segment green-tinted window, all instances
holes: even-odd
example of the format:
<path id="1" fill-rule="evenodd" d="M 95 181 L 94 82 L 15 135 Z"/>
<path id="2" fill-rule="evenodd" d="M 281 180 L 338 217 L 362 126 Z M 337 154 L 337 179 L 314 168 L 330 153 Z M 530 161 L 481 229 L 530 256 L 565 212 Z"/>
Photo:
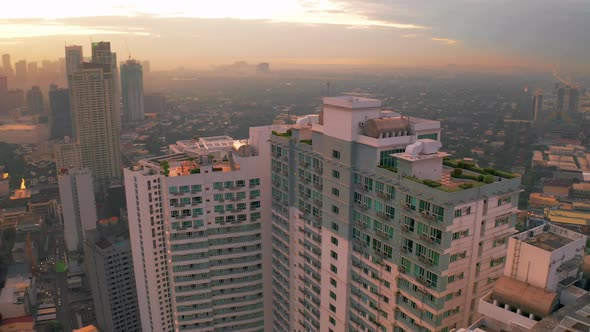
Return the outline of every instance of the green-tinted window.
<path id="1" fill-rule="evenodd" d="M 392 154 L 401 153 L 405 152 L 405 148 L 401 148 L 403 149 L 398 149 L 382 151 L 380 153 L 380 161 L 379 165 L 383 166 L 398 167 L 398 162 L 397 158 L 390 156 Z"/>
<path id="2" fill-rule="evenodd" d="M 332 170 L 332 177 L 338 179 L 340 178 L 340 172 L 337 170 Z"/>
<path id="3" fill-rule="evenodd" d="M 433 133 L 429 134 L 424 134 L 418 135 L 417 139 L 427 139 L 438 140 L 438 134 L 436 133 Z"/>

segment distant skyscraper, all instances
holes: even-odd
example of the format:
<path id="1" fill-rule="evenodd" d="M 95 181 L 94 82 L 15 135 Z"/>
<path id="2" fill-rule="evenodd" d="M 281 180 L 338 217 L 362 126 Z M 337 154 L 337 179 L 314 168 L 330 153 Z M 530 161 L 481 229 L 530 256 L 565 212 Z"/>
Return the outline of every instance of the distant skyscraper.
<path id="1" fill-rule="evenodd" d="M 65 46 L 65 68 L 68 79 L 79 69 L 83 61 L 83 51 L 82 46 L 73 45 L 71 46 Z"/>
<path id="2" fill-rule="evenodd" d="M 166 104 L 165 95 L 161 93 L 153 93 L 149 94 L 145 94 L 144 99 L 144 109 L 145 113 L 155 113 L 159 114 L 164 112 L 166 108 Z"/>
<path id="3" fill-rule="evenodd" d="M 121 82 L 123 102 L 123 113 L 126 122 L 133 122 L 142 121 L 144 118 L 144 101 L 143 80 L 142 65 L 137 61 L 129 59 L 121 67 Z"/>
<path id="4" fill-rule="evenodd" d="M 572 112 L 573 113 L 579 112 L 580 106 L 580 89 L 576 87 L 572 86 L 560 86 L 557 90 L 557 110 L 560 111 Z"/>
<path id="5" fill-rule="evenodd" d="M 110 64 L 83 63 L 82 68 L 73 74 L 70 83 L 70 97 L 73 127 L 80 145 L 83 166 L 88 168 L 92 171 L 96 189 L 105 190 L 111 183 L 119 183 L 121 179 L 121 163 L 119 122 L 116 111 L 114 97 L 114 83 Z"/>
<path id="6" fill-rule="evenodd" d="M 150 61 L 148 60 L 144 60 L 140 62 L 143 68 L 143 72 L 146 76 L 147 75 L 149 74 L 151 69 L 150 65 Z"/>
<path id="7" fill-rule="evenodd" d="M 94 192 L 90 189 L 93 185 L 92 176 L 90 170 L 86 169 L 79 170 L 71 169 L 63 169 L 59 171 L 58 180 L 60 196 L 61 208 L 63 219 L 65 240 L 68 251 L 78 251 L 82 249 L 84 237 L 87 231 L 96 228 L 97 217 Z"/>
<path id="8" fill-rule="evenodd" d="M 29 62 L 27 65 L 27 76 L 30 84 L 36 84 L 39 74 L 39 69 L 37 65 L 37 62 Z"/>
<path id="9" fill-rule="evenodd" d="M 10 54 L 3 54 L 2 57 L 3 68 L 2 68 L 5 75 L 9 77 L 13 76 L 14 73 L 13 70 L 10 57 Z"/>
<path id="10" fill-rule="evenodd" d="M 24 89 L 27 85 L 27 64 L 26 60 L 21 60 L 15 63 L 15 84 L 19 87 Z"/>
<path id="11" fill-rule="evenodd" d="M 105 42 L 101 41 L 92 43 L 92 62 L 95 63 L 106 64 L 110 65 L 111 69 L 111 75 L 113 82 L 114 101 L 115 111 L 117 115 L 117 125 L 120 131 L 121 129 L 121 112 L 120 108 L 121 96 L 120 84 L 117 65 L 117 58 L 116 53 L 112 52 L 111 53 L 110 42 Z"/>
<path id="12" fill-rule="evenodd" d="M 537 90 L 532 98 L 533 114 L 532 113 L 533 120 L 534 122 L 538 121 L 538 119 L 543 109 L 543 95 L 542 91 L 538 90 L 538 92 Z"/>
<path id="13" fill-rule="evenodd" d="M 270 64 L 268 63 L 259 63 L 256 68 L 257 72 L 260 73 L 266 73 L 270 71 Z"/>
<path id="14" fill-rule="evenodd" d="M 51 139 L 60 139 L 66 136 L 72 136 L 72 126 L 70 104 L 70 98 L 68 89 L 59 88 L 53 84 L 49 92 L 49 102 L 51 114 L 50 116 L 51 134 Z"/>
<path id="15" fill-rule="evenodd" d="M 141 332 L 141 323 L 139 316 L 135 285 L 134 270 L 128 231 L 124 230 L 116 232 L 109 229 L 117 226 L 101 226 L 97 229 L 88 231 L 84 244 L 84 260 L 90 288 L 92 292 L 98 328 L 102 331 L 123 332 Z"/>
<path id="16" fill-rule="evenodd" d="M 37 114 L 42 113 L 44 109 L 43 104 L 43 97 L 42 92 L 39 86 L 34 86 L 29 90 L 28 89 L 26 97 L 27 101 L 27 109 L 29 114 Z"/>

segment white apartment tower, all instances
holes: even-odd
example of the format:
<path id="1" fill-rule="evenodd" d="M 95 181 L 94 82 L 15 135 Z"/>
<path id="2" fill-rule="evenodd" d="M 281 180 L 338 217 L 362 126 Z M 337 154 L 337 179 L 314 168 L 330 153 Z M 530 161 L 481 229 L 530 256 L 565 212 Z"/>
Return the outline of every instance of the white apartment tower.
<path id="1" fill-rule="evenodd" d="M 178 142 L 171 147 L 174 154 L 141 161 L 139 166 L 125 170 L 125 184 L 127 196 L 130 234 L 137 289 L 142 331 L 264 331 L 264 320 L 262 226 L 271 224 L 262 217 L 270 207 L 264 207 L 261 188 L 265 175 L 258 149 L 247 140 L 234 140 L 226 135 Z M 266 142 L 267 138 L 251 138 L 251 142 Z"/>
<path id="2" fill-rule="evenodd" d="M 520 179 L 509 174 L 445 159 L 447 154 L 440 152 L 440 123 L 382 110 L 379 100 L 351 97 L 326 97 L 320 116 L 308 116 L 286 131 L 275 132 L 271 137 L 272 228 L 271 243 L 272 331 L 357 331 L 390 332 L 417 331 L 444 332 L 478 319 L 477 301 L 491 289 L 504 268 L 508 238 L 514 234 Z M 456 178 L 451 175 L 454 168 L 460 168 Z"/>
<path id="3" fill-rule="evenodd" d="M 107 64 L 91 63 L 83 63 L 80 69 L 73 73 L 70 84 L 70 93 L 72 113 L 72 121 L 80 148 L 83 167 L 89 168 L 92 172 L 95 183 L 95 188 L 104 188 L 113 183 L 121 183 L 121 162 L 119 120 L 115 106 L 114 81 L 111 70 L 111 66 Z"/>
<path id="4" fill-rule="evenodd" d="M 59 170 L 58 179 L 61 207 L 63 221 L 66 246 L 69 251 L 78 251 L 82 249 L 86 231 L 91 230 L 96 228 L 97 216 L 94 193 L 91 189 L 93 184 L 91 172 L 87 169 L 78 170 L 76 169 L 65 169 L 63 168 Z"/>

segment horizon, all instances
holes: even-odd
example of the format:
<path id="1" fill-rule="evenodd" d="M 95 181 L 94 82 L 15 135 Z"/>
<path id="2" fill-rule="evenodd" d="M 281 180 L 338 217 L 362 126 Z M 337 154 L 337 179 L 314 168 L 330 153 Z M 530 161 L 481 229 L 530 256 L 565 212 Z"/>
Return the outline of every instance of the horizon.
<path id="1" fill-rule="evenodd" d="M 205 68 L 241 60 L 251 63 L 268 62 L 278 67 L 293 65 L 360 65 L 398 67 L 445 66 L 449 64 L 495 68 L 520 67 L 546 71 L 557 68 L 568 71 L 590 72 L 590 66 L 584 59 L 590 48 L 583 44 L 583 34 L 590 26 L 584 18 L 590 11 L 581 0 L 567 0 L 556 4 L 548 0 L 512 3 L 501 1 L 489 3 L 454 0 L 441 5 L 432 1 L 417 4 L 406 1 L 391 2 L 380 0 L 267 1 L 261 0 L 245 3 L 227 0 L 213 3 L 200 1 L 189 4 L 176 1 L 144 3 L 134 0 L 120 4 L 110 0 L 85 7 L 67 6 L 67 1 L 60 0 L 55 3 L 11 4 L 11 10 L 0 13 L 0 53 L 10 53 L 13 62 L 23 59 L 31 61 L 64 57 L 63 46 L 73 44 L 87 46 L 92 39 L 110 41 L 120 60 L 130 57 L 150 60 L 153 70 L 165 70 L 179 68 Z M 537 20 L 521 20 L 532 15 Z"/>

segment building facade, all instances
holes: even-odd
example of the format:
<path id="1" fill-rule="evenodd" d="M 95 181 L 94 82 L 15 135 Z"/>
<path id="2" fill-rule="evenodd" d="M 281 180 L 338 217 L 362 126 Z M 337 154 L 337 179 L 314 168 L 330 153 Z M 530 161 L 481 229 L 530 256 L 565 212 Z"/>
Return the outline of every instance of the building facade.
<path id="1" fill-rule="evenodd" d="M 58 181 L 65 240 L 68 251 L 78 251 L 82 249 L 85 232 L 96 228 L 97 215 L 94 192 L 88 188 L 92 188 L 93 181 L 91 172 L 87 169 L 76 170 L 60 169 L 58 176 Z"/>
<path id="2" fill-rule="evenodd" d="M 27 112 L 30 114 L 37 114 L 42 113 L 44 109 L 43 96 L 42 92 L 39 86 L 34 86 L 29 90 L 28 90 L 26 94 L 27 106 Z"/>
<path id="3" fill-rule="evenodd" d="M 104 188 L 114 183 L 120 183 L 122 175 L 121 166 L 120 137 L 120 120 L 116 111 L 115 103 L 114 82 L 110 64 L 83 63 L 81 68 L 73 74 L 71 79 L 70 100 L 72 112 L 72 122 L 80 147 L 83 167 L 89 168 L 92 172 L 95 183 L 95 189 Z"/>
<path id="4" fill-rule="evenodd" d="M 69 89 L 58 88 L 56 85 L 52 85 L 49 92 L 50 119 L 51 129 L 51 139 L 62 139 L 67 136 L 68 137 L 72 137 L 72 128 Z"/>
<path id="5" fill-rule="evenodd" d="M 142 66 L 138 61 L 130 59 L 121 65 L 121 81 L 123 105 L 123 113 L 125 121 L 132 122 L 142 121 L 144 118 L 144 101 L 143 78 Z"/>
<path id="6" fill-rule="evenodd" d="M 264 331 L 263 262 L 262 236 L 263 214 L 261 179 L 264 175 L 260 166 L 261 159 L 247 141 L 237 141 L 225 136 L 179 142 L 171 147 L 175 154 L 141 161 L 139 167 L 124 170 L 131 240 L 137 288 L 145 291 L 138 293 L 142 331 Z"/>
<path id="7" fill-rule="evenodd" d="M 87 232 L 84 244 L 84 256 L 86 271 L 93 298 L 98 328 L 102 331 L 123 332 L 141 332 L 141 324 L 139 317 L 131 248 L 127 231 L 114 233 L 106 229 L 100 231 L 95 229 Z"/>
<path id="8" fill-rule="evenodd" d="M 354 97 L 328 97 L 319 116 L 302 119 L 289 130 L 271 135 L 272 227 L 272 331 L 447 331 L 477 319 L 477 300 L 493 287 L 494 280 L 502 274 L 505 260 L 507 238 L 514 233 L 520 178 L 492 177 L 488 185 L 481 182 L 465 183 L 450 176 L 452 169 L 443 166 L 444 153 L 439 152 L 440 122 L 404 116 L 381 108 L 381 101 Z"/>

